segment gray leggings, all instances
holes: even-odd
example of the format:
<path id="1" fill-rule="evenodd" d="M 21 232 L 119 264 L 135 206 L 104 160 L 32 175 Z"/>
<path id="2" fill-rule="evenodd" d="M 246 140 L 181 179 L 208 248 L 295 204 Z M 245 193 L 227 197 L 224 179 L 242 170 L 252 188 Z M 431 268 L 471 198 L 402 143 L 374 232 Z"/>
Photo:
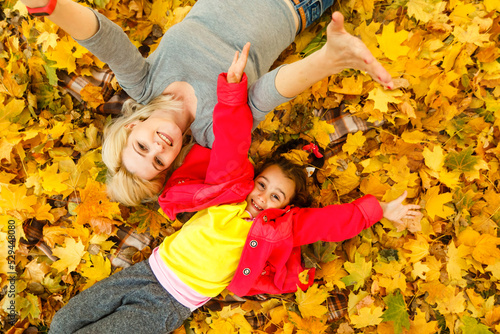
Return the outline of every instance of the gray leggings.
<path id="1" fill-rule="evenodd" d="M 191 315 L 191 311 L 176 300 L 159 284 L 152 271 L 147 260 L 125 269 L 95 284 L 74 297 L 61 309 L 55 314 L 50 327 L 49 334 L 67 334 L 71 333 L 86 334 L 97 333 L 95 334 L 157 333 L 162 334 L 171 332 L 180 326 Z"/>

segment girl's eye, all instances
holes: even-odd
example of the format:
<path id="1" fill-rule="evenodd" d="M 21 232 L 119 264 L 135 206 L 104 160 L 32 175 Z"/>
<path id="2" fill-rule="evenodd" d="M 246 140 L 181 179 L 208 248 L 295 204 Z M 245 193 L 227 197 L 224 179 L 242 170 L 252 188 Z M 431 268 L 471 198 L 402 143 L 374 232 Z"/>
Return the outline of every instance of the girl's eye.
<path id="1" fill-rule="evenodd" d="M 258 182 L 258 184 L 261 189 L 265 189 L 265 185 L 261 182 Z"/>
<path id="2" fill-rule="evenodd" d="M 143 144 L 139 143 L 138 142 L 138 146 L 142 151 L 146 151 L 146 148 Z"/>
<path id="3" fill-rule="evenodd" d="M 155 158 L 156 163 L 160 166 L 164 166 L 164 165 L 160 159 L 156 157 Z"/>
<path id="4" fill-rule="evenodd" d="M 280 199 L 278 195 L 274 195 L 274 194 L 271 196 L 274 200 L 279 201 Z"/>

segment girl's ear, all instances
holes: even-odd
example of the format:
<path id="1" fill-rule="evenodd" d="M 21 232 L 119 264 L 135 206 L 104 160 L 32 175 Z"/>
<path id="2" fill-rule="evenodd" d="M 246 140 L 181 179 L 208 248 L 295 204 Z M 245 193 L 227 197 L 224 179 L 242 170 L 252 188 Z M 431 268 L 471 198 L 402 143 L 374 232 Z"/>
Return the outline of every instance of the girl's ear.
<path id="1" fill-rule="evenodd" d="M 140 121 L 136 121 L 138 120 L 134 121 L 123 126 L 126 128 L 130 130 L 135 127 L 139 122 L 140 124 Z"/>

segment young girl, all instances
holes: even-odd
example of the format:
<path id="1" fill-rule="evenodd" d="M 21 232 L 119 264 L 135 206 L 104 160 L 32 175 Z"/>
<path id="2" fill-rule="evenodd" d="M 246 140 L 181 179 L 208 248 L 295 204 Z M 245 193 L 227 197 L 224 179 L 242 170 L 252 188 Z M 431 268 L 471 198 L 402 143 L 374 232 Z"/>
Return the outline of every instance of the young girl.
<path id="1" fill-rule="evenodd" d="M 251 112 L 247 104 L 246 76 L 240 83 L 227 83 L 242 77 L 238 68 L 244 68 L 244 62 L 236 56 L 227 76 L 221 75 L 218 82 L 218 103 L 214 111 L 214 127 L 216 139 L 208 161 L 199 161 L 206 168 L 205 173 L 200 169 L 188 181 L 190 188 L 180 180 L 178 186 L 186 191 L 184 204 L 194 199 L 200 210 L 181 229 L 164 240 L 147 260 L 125 269 L 98 283 L 71 299 L 53 318 L 49 333 L 167 333 L 180 326 L 193 311 L 227 288 L 239 296 L 267 293 L 277 294 L 295 291 L 298 287 L 305 289 L 313 283 L 314 271 L 310 271 L 308 284 L 301 283 L 298 276 L 304 269 L 301 263 L 300 246 L 320 240 L 329 241 L 340 241 L 354 236 L 383 217 L 396 221 L 417 215 L 417 205 L 402 205 L 405 195 L 390 203 L 380 203 L 372 196 L 366 196 L 349 204 L 329 206 L 321 209 L 299 208 L 308 196 L 304 169 L 291 163 L 282 157 L 274 157 L 264 164 L 254 182 L 247 182 L 254 174 L 247 157 L 252 123 Z M 240 146 L 226 140 L 246 137 Z M 172 185 L 166 197 L 177 192 L 177 185 Z M 181 176 L 187 171 L 184 166 L 177 170 Z M 206 178 L 197 184 L 195 177 Z M 221 205 L 206 206 L 214 201 Z M 227 185 L 229 189 L 221 189 L 220 184 Z M 226 156 L 230 149 L 232 156 Z M 192 159 L 199 158 L 191 154 Z"/>
<path id="2" fill-rule="evenodd" d="M 199 0 L 185 18 L 166 32 L 157 48 L 148 58 L 144 59 L 119 26 L 100 14 L 71 0 L 22 0 L 32 14 L 45 15 L 69 34 L 111 68 L 121 86 L 134 101 L 127 103 L 123 116 L 106 130 L 102 154 L 108 169 L 108 186 L 110 197 L 127 205 L 137 205 L 141 200 L 156 198 L 164 183 L 165 173 L 181 150 L 183 133 L 190 129 L 196 142 L 204 147 L 213 147 L 212 113 L 217 100 L 213 78 L 224 70 L 231 60 L 234 49 L 243 47 L 240 41 L 251 41 L 253 45 L 248 68 L 249 98 L 255 125 L 265 118 L 267 113 L 325 77 L 341 72 L 344 68 L 353 68 L 365 71 L 387 88 L 393 85 L 390 75 L 374 57 L 362 42 L 344 31 L 342 14 L 334 13 L 328 29 L 328 42 L 321 50 L 304 59 L 266 73 L 282 51 L 291 44 L 297 33 L 313 22 L 332 4 L 334 0 Z"/>

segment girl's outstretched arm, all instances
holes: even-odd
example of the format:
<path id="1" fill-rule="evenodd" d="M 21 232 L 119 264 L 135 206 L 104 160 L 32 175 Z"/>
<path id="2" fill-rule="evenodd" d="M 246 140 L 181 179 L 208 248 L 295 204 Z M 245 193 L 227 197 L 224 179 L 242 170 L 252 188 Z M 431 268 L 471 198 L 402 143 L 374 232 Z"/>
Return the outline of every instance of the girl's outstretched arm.
<path id="1" fill-rule="evenodd" d="M 93 36 L 99 30 L 99 23 L 94 13 L 90 9 L 79 4 L 71 0 L 57 0 L 57 4 L 52 14 L 48 16 L 48 18 L 76 40 L 84 40 Z M 35 8 L 46 6 L 49 2 L 48 0 L 22 0 L 20 1 L 28 7 Z"/>
<path id="2" fill-rule="evenodd" d="M 421 207 L 419 205 L 411 204 L 402 204 L 407 195 L 407 190 L 401 196 L 394 200 L 389 202 L 380 202 L 383 212 L 383 217 L 387 219 L 396 223 L 403 224 L 402 219 L 416 219 L 420 220 L 422 217 L 422 212 L 418 211 Z"/>
<path id="3" fill-rule="evenodd" d="M 299 94 L 317 82 L 329 76 L 339 73 L 345 69 L 355 69 L 365 71 L 375 80 L 387 88 L 392 89 L 394 85 L 391 76 L 383 66 L 377 61 L 363 42 L 358 38 L 347 33 L 344 28 L 344 17 L 339 11 L 332 14 L 332 19 L 327 28 L 327 42 L 321 49 L 307 57 L 296 62 L 283 66 L 278 72 L 275 80 L 276 88 L 281 95 L 285 97 L 293 97 Z"/>

